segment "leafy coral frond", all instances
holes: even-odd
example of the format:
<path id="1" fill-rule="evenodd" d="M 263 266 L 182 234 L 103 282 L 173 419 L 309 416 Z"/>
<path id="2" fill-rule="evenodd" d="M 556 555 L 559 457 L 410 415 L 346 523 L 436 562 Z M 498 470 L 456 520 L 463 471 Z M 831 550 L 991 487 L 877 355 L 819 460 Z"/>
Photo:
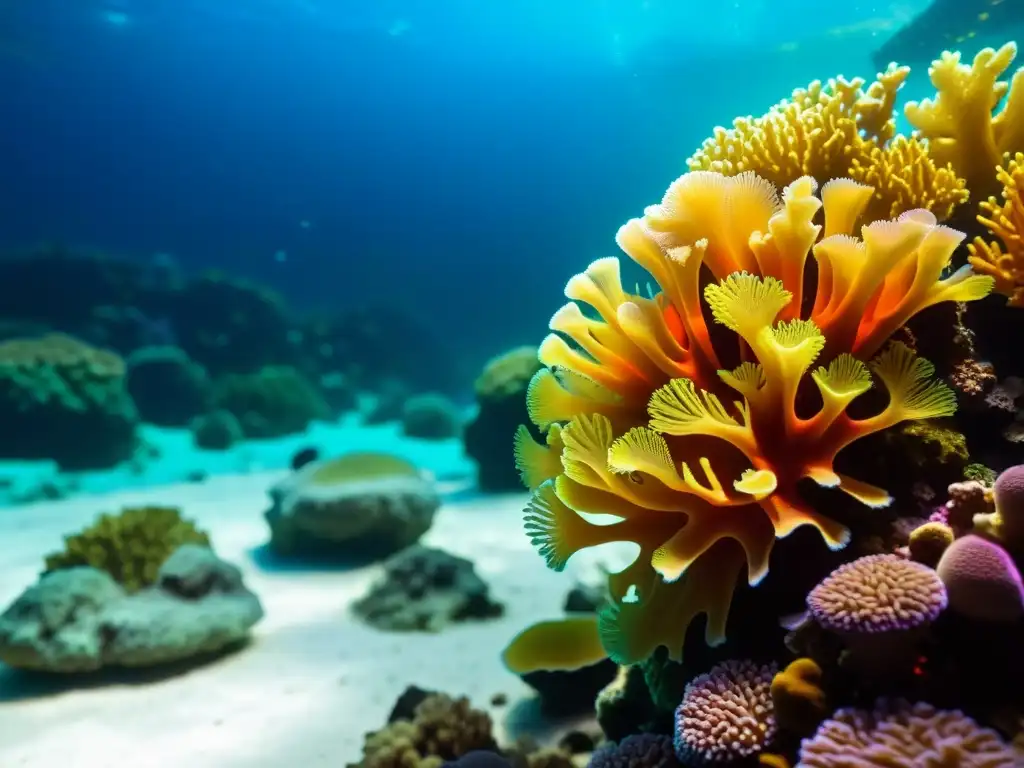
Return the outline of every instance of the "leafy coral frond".
<path id="1" fill-rule="evenodd" d="M 779 312 L 792 300 L 792 294 L 785 289 L 781 281 L 773 277 L 761 277 L 744 272 L 729 275 L 718 284 L 707 285 L 704 292 L 705 298 L 711 308 L 715 320 L 737 333 L 750 343 L 760 331 L 771 326 Z"/>
<path id="2" fill-rule="evenodd" d="M 934 379 L 935 369 L 930 362 L 917 356 L 911 349 L 901 342 L 894 342 L 870 363 L 873 372 L 882 381 L 889 393 L 891 418 L 895 421 L 948 417 L 956 412 L 956 398 L 954 392 L 941 381 Z"/>
<path id="3" fill-rule="evenodd" d="M 655 391 L 649 403 L 648 410 L 651 418 L 650 425 L 652 429 L 668 435 L 719 434 L 725 428 L 740 426 L 716 395 L 696 388 L 695 384 L 689 379 L 674 379 Z"/>

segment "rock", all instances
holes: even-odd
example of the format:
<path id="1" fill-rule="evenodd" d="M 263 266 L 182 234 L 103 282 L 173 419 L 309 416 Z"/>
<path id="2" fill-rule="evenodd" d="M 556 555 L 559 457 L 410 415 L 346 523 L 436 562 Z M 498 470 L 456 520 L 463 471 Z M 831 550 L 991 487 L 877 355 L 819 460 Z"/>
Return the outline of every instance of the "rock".
<path id="1" fill-rule="evenodd" d="M 264 615 L 258 598 L 243 585 L 239 569 L 219 559 L 209 548 L 188 544 L 177 549 L 161 567 L 157 583 L 130 596 L 105 572 L 86 566 L 46 573 L 0 615 L 0 661 L 17 668 L 60 673 L 88 672 L 111 666 L 132 667 L 156 665 L 223 650 L 245 639 L 251 629 Z"/>
<path id="2" fill-rule="evenodd" d="M 352 608 L 363 621 L 377 628 L 389 631 L 439 631 L 452 622 L 492 618 L 503 615 L 504 606 L 490 599 L 488 586 L 476 573 L 472 562 L 439 549 L 425 547 L 417 543 L 391 558 L 385 564 L 385 574 Z"/>
<path id="3" fill-rule="evenodd" d="M 270 548 L 279 555 L 317 558 L 362 559 L 386 557 L 416 542 L 431 527 L 440 499 L 432 484 L 414 466 L 403 460 L 386 454 L 356 453 L 338 458 L 311 462 L 269 489 L 272 505 L 265 515 L 271 530 Z"/>

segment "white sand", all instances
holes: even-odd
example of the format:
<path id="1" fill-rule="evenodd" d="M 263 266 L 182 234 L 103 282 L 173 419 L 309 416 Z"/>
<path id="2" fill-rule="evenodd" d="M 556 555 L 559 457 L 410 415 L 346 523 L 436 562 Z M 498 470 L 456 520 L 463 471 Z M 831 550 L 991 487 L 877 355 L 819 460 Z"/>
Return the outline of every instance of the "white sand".
<path id="1" fill-rule="evenodd" d="M 492 713 L 501 736 L 539 728 L 529 688 L 500 665 L 499 652 L 516 632 L 534 620 L 557 616 L 574 576 L 549 572 L 521 530 L 522 495 L 450 501 L 444 505 L 424 542 L 476 560 L 478 572 L 492 585 L 494 597 L 507 604 L 503 619 L 453 628 L 438 635 L 381 633 L 356 623 L 346 608 L 380 572 L 380 565 L 349 571 L 268 571 L 254 563 L 251 550 L 266 541 L 265 490 L 281 473 L 214 479 L 200 485 L 182 485 L 0 510 L 4 544 L 0 557 L 0 610 L 36 579 L 44 554 L 60 546 L 62 534 L 85 526 L 97 512 L 153 502 L 178 506 L 210 533 L 218 554 L 242 567 L 247 585 L 261 597 L 267 616 L 256 628 L 253 644 L 235 655 L 176 677 L 149 682 L 65 689 L 48 695 L 14 698 L 11 691 L 0 687 L 0 766 L 42 768 L 161 767 L 216 768 L 337 768 L 358 758 L 364 732 L 381 726 L 396 699 L 408 684 L 464 695 Z M 510 705 L 495 710 L 488 702 L 498 692 L 509 695 Z M 571 565 L 592 575 L 596 555 Z"/>

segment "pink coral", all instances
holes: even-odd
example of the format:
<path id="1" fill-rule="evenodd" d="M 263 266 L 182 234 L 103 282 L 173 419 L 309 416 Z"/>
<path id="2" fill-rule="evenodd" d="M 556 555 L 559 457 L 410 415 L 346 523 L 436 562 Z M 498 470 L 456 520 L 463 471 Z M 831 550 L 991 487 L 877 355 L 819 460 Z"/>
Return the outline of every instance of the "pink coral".
<path id="1" fill-rule="evenodd" d="M 771 695 L 771 683 L 778 670 L 776 665 L 758 665 L 753 662 L 732 660 L 716 665 L 710 671 L 695 678 L 687 685 L 682 702 L 676 711 L 675 746 L 678 757 L 685 764 L 696 762 L 727 762 L 759 753 L 772 741 L 777 731 Z"/>
<path id="2" fill-rule="evenodd" d="M 1003 741 L 995 731 L 982 727 L 959 711 L 942 711 L 924 703 L 910 705 L 905 702 L 881 700 L 871 712 L 842 708 L 821 725 L 815 735 L 802 743 L 797 768 L 891 768 L 895 766 L 979 768 L 1020 768 L 1024 763 L 1024 755 Z"/>
<path id="3" fill-rule="evenodd" d="M 947 600 L 943 584 L 934 571 L 926 566 L 889 554 L 868 555 L 841 566 L 812 590 L 807 600 L 809 612 L 818 624 L 829 630 L 854 635 L 893 633 L 929 625 L 945 607 Z"/>
<path id="4" fill-rule="evenodd" d="M 945 585 L 951 610 L 973 619 L 1004 622 L 1013 621 L 1024 615 L 1024 583 L 1014 562 L 1002 547 L 978 536 L 968 535 L 953 542 L 945 551 L 937 566 L 937 573 Z"/>

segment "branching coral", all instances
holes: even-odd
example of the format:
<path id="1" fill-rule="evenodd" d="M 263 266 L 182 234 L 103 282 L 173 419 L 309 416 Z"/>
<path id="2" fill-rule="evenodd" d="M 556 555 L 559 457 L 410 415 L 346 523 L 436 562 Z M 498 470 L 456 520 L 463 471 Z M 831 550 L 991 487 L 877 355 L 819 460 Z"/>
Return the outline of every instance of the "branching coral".
<path id="1" fill-rule="evenodd" d="M 926 208 L 943 221 L 969 197 L 963 182 L 950 167 L 933 161 L 925 144 L 915 138 L 895 137 L 893 114 L 897 93 L 909 73 L 909 68 L 892 66 L 864 91 L 862 79 L 835 78 L 824 84 L 818 80 L 771 108 L 765 115 L 757 118 L 738 118 L 731 129 L 719 128 L 688 161 L 691 170 L 714 170 L 731 176 L 749 170 L 782 187 L 805 175 L 826 181 L 847 176 L 874 187 L 873 197 L 864 212 L 866 220 L 895 216 L 912 209 Z"/>
<path id="2" fill-rule="evenodd" d="M 977 219 L 1000 241 L 987 241 L 979 236 L 968 246 L 970 263 L 980 273 L 991 275 L 995 280 L 995 290 L 1009 298 L 1008 306 L 1024 307 L 1024 154 L 1019 152 L 1004 166 L 1000 166 L 997 172 L 997 179 L 1003 186 L 1002 205 L 993 197 L 979 204 L 982 212 Z"/>
<path id="3" fill-rule="evenodd" d="M 901 343 L 885 343 L 912 316 L 937 302 L 979 299 L 991 289 L 992 278 L 973 275 L 968 267 L 942 278 L 962 234 L 938 225 L 933 214 L 918 210 L 862 227 L 860 239 L 851 235 L 874 190 L 845 178 L 825 184 L 818 199 L 814 180 L 804 177 L 787 186 L 780 201 L 773 186 L 749 172 L 730 178 L 714 172 L 693 172 L 672 183 L 662 203 L 619 229 L 618 245 L 654 277 L 662 291 L 647 297 L 622 288 L 617 258 L 601 259 L 568 282 L 566 296 L 594 308 L 590 315 L 571 302 L 555 313 L 538 355 L 546 367 L 533 377 L 527 396 L 531 420 L 548 434 L 547 445 L 536 445 L 523 427 L 516 438 L 521 475 L 534 493 L 526 511 L 526 530 L 552 569 L 561 569 L 578 550 L 616 540 L 639 544 L 638 560 L 609 580 L 613 603 L 601 616 L 602 640 L 615 662 L 634 664 L 662 644 L 678 660 L 689 623 L 706 613 L 705 640 L 712 645 L 722 641 L 735 582 L 744 564 L 751 585 L 765 576 L 774 540 L 805 524 L 816 528 L 831 548 L 847 542 L 847 528 L 810 508 L 796 491 L 803 478 L 841 490 L 874 508 L 890 503 L 887 492 L 833 470 L 835 456 L 850 443 L 903 421 L 948 416 L 956 409 L 952 390 L 933 378 L 934 368 Z M 846 406 L 872 387 L 872 375 L 888 392 L 888 404 L 874 416 L 853 419 Z M 618 522 L 597 526 L 578 513 L 614 514 Z M 701 290 L 701 270 L 716 280 Z M 804 271 L 812 255 L 818 269 Z M 813 222 L 823 207 L 823 225 Z"/>
<path id="4" fill-rule="evenodd" d="M 930 66 L 929 75 L 937 93 L 936 98 L 905 104 L 905 115 L 911 124 L 927 142 L 931 157 L 940 165 L 950 164 L 959 176 L 963 177 L 975 199 L 983 199 L 997 192 L 998 184 L 994 172 L 1005 154 L 1024 150 L 1024 69 L 1017 70 L 1010 82 L 999 80 L 1009 68 L 1017 54 L 1016 44 L 1011 41 L 997 51 L 987 47 L 976 55 L 971 65 L 962 64 L 960 52 L 945 52 Z M 1001 101 L 1002 109 L 993 114 Z"/>
<path id="5" fill-rule="evenodd" d="M 191 521 L 181 517 L 179 509 L 168 507 L 127 508 L 117 515 L 104 514 L 91 526 L 77 534 L 65 536 L 65 551 L 52 553 L 46 557 L 46 570 L 51 571 L 86 565 L 107 572 L 128 591 L 132 592 L 155 583 L 161 566 L 174 551 L 184 544 L 210 545 L 208 534 L 197 529 Z"/>

